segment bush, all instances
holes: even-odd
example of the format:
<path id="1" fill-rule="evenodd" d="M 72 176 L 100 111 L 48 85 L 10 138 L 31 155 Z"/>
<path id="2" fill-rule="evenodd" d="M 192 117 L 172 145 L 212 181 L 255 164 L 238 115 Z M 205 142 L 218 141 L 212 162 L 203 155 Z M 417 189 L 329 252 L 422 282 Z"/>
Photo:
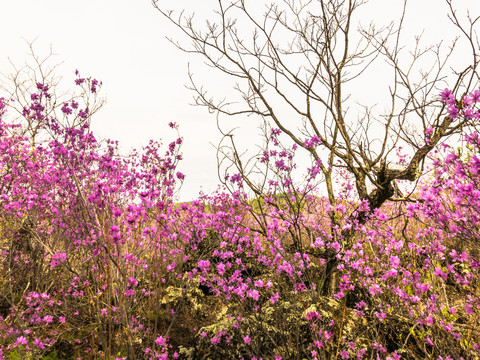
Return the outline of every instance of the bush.
<path id="1" fill-rule="evenodd" d="M 436 358 L 478 358 L 479 259 L 478 246 L 480 183 L 478 176 L 480 142 L 476 131 L 466 137 L 468 153 L 456 154 L 447 147 L 445 159 L 436 159 L 436 178 L 422 188 L 415 203 L 389 203 L 365 219 L 356 217 L 332 220 L 332 208 L 321 196 L 313 195 L 313 189 L 250 199 L 240 189 L 229 195 L 218 192 L 189 203 L 176 204 L 173 200 L 176 183 L 184 177 L 176 171 L 182 138 L 170 143 L 163 156 L 158 142 L 150 142 L 143 150 L 121 158 L 115 142 L 98 143 L 86 121 L 77 127 L 66 127 L 42 112 L 42 99 L 48 99 L 49 87 L 40 83 L 32 104 L 50 141 L 32 146 L 31 140 L 18 134 L 19 127 L 0 121 L 0 160 L 1 164 L 0 211 L 0 357 L 8 359 L 25 358 L 54 359 L 92 358 L 165 359 L 169 357 L 191 359 L 249 358 L 288 359 L 373 358 L 397 359 Z M 346 198 L 337 204 L 337 214 L 348 206 L 364 217 L 366 204 Z M 331 297 L 324 289 L 333 264 L 340 278 Z M 66 104 L 64 116 L 81 116 L 82 110 Z"/>

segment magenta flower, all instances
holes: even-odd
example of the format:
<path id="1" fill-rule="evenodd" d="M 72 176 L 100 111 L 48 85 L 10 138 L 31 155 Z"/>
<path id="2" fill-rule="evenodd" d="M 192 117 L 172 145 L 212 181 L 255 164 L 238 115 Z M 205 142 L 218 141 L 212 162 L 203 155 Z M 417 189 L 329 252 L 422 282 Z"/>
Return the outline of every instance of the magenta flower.
<path id="1" fill-rule="evenodd" d="M 36 338 L 35 340 L 34 338 L 33 345 L 36 347 L 40 349 L 45 349 L 45 345 L 44 342 L 43 342 L 38 338 Z"/>
<path id="2" fill-rule="evenodd" d="M 459 112 L 458 108 L 453 105 L 451 105 L 447 107 L 447 111 L 450 118 L 454 120 L 458 118 L 459 114 Z"/>
<path id="3" fill-rule="evenodd" d="M 21 345 L 27 345 L 28 341 L 27 340 L 24 336 L 19 336 L 16 340 L 15 344 L 16 346 Z"/>
<path id="4" fill-rule="evenodd" d="M 202 271 L 208 271 L 208 270 L 210 266 L 210 261 L 208 260 L 200 260 L 198 263 L 198 268 Z"/>
<path id="5" fill-rule="evenodd" d="M 454 104 L 454 96 L 450 89 L 447 89 L 447 88 L 440 94 L 442 102 L 448 104 L 452 104 L 452 101 Z"/>
<path id="6" fill-rule="evenodd" d="M 165 346 L 166 344 L 166 339 L 164 337 L 160 336 L 155 340 L 155 342 L 157 345 L 158 346 Z"/>
<path id="7" fill-rule="evenodd" d="M 280 297 L 278 293 L 278 292 L 274 294 L 270 297 L 269 301 L 273 304 L 275 304 L 278 300 Z"/>

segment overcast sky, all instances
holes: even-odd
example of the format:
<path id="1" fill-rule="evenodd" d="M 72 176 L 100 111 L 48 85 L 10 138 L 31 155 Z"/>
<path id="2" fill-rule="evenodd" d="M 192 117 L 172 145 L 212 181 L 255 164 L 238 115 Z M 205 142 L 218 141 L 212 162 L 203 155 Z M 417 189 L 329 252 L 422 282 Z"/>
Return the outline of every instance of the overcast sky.
<path id="1" fill-rule="evenodd" d="M 152 138 L 162 138 L 166 142 L 172 139 L 173 134 L 167 126 L 168 122 L 175 121 L 180 125 L 180 131 L 185 141 L 181 168 L 187 176 L 180 198 L 184 200 L 195 198 L 201 188 L 208 192 L 214 190 L 218 182 L 217 177 L 215 151 L 211 143 L 217 144 L 219 138 L 214 117 L 204 109 L 188 106 L 192 101 L 192 93 L 184 87 L 188 83 L 187 65 L 190 61 L 194 73 L 202 74 L 202 58 L 188 57 L 170 44 L 164 37 L 172 37 L 182 42 L 184 38 L 152 6 L 150 0 L 0 0 L 0 32 L 2 36 L 0 55 L 0 73 L 12 72 L 7 57 L 19 66 L 26 61 L 28 49 L 25 42 L 36 39 L 35 48 L 39 55 L 48 54 L 50 44 L 57 55 L 55 60 L 64 62 L 59 71 L 65 80 L 65 86 L 74 79 L 73 72 L 77 69 L 85 76 L 93 76 L 104 82 L 103 93 L 107 99 L 107 103 L 94 119 L 94 127 L 99 137 L 106 137 L 121 141 L 122 148 L 139 147 Z M 413 34 L 425 30 L 425 41 L 452 40 L 454 34 L 446 16 L 447 8 L 443 0 L 412 0 L 405 27 Z M 373 0 L 364 11 L 365 16 L 385 23 L 396 16 L 404 0 Z M 164 0 L 165 6 L 199 11 L 207 17 L 216 1 L 210 0 Z M 469 8 L 473 14 L 480 15 L 480 2 L 476 0 L 453 0 L 459 9 Z M 224 82 L 222 77 L 213 78 L 217 87 L 221 87 Z"/>

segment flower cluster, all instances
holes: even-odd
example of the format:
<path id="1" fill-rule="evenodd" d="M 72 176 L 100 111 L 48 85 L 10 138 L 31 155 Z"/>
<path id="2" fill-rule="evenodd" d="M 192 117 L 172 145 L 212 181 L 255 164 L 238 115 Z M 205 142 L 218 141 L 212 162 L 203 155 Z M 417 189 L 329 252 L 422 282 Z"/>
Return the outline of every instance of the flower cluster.
<path id="1" fill-rule="evenodd" d="M 184 175 L 177 171 L 182 140 L 180 136 L 163 151 L 160 143 L 152 141 L 141 150 L 121 157 L 115 141 L 98 142 L 87 121 L 63 121 L 88 116 L 88 109 L 74 101 L 62 102 L 62 121 L 48 114 L 46 102 L 52 100 L 48 84 L 38 84 L 30 105 L 24 109 L 23 117 L 40 122 L 49 135 L 48 141 L 33 146 L 30 138 L 22 136 L 19 126 L 4 123 L 5 99 L 0 100 L 0 358 L 39 358 L 46 356 L 61 358 L 150 359 L 232 358 L 254 359 L 339 358 L 343 359 L 478 358 L 480 338 L 476 329 L 480 314 L 480 250 L 480 138 L 474 128 L 464 139 L 463 153 L 444 146 L 444 157 L 435 160 L 435 178 L 426 181 L 413 202 L 387 204 L 363 221 L 353 214 L 368 211 L 368 202 L 358 202 L 350 193 L 351 184 L 345 179 L 343 194 L 335 204 L 315 193 L 314 181 L 323 169 L 319 158 L 307 172 L 304 188 L 293 182 L 295 146 L 285 149 L 277 139 L 282 133 L 274 128 L 271 133 L 272 147 L 264 149 L 260 161 L 276 175 L 265 191 L 252 198 L 242 191 L 243 174 L 232 175 L 227 179 L 237 187 L 231 194 L 219 191 L 188 203 L 175 203 L 175 192 Z M 441 96 L 450 117 L 473 123 L 478 122 L 479 90 L 458 102 L 448 89 Z M 101 83 L 77 76 L 76 85 L 95 95 Z M 312 149 L 321 144 L 319 137 L 306 140 L 306 146 Z M 332 286 L 332 273 L 339 274 Z"/>

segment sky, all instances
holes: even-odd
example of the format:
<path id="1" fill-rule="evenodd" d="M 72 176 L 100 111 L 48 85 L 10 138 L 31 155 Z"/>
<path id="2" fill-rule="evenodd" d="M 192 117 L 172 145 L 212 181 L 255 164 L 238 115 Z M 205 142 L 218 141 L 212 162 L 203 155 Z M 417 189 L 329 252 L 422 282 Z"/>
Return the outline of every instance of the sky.
<path id="1" fill-rule="evenodd" d="M 57 71 L 64 79 L 63 85 L 67 87 L 73 84 L 75 68 L 83 75 L 95 77 L 103 82 L 102 92 L 108 101 L 92 121 L 97 137 L 118 140 L 123 149 L 138 148 L 147 143 L 149 139 L 163 139 L 164 144 L 174 139 L 174 134 L 167 126 L 172 120 L 179 124 L 184 143 L 182 150 L 184 159 L 179 167 L 187 176 L 180 194 L 180 200 L 190 200 L 196 197 L 200 191 L 210 192 L 216 189 L 218 183 L 216 152 L 214 146 L 221 139 L 216 127 L 216 117 L 203 108 L 191 106 L 193 93 L 184 86 L 188 83 L 187 67 L 189 63 L 194 74 L 209 81 L 211 86 L 218 91 L 228 93 L 231 89 L 231 84 L 219 74 L 205 72 L 203 59 L 183 53 L 173 46 L 165 37 L 169 37 L 188 44 L 178 31 L 154 8 L 149 0 L 18 0 L 12 1 L 0 0 L 0 32 L 2 36 L 2 45 L 0 49 L 0 74 L 12 73 L 10 62 L 18 66 L 29 60 L 27 42 L 34 42 L 34 49 L 39 56 L 47 55 L 51 46 L 55 54 L 52 62 L 63 62 Z M 413 0 L 409 6 L 405 26 L 407 37 L 406 45 L 413 44 L 413 36 L 423 31 L 425 42 L 451 41 L 454 37 L 453 28 L 446 17 L 447 6 L 443 0 Z M 403 0 L 373 0 L 361 11 L 366 23 L 370 18 L 384 24 L 398 16 Z M 201 16 L 208 19 L 217 1 L 211 0 L 163 0 L 162 7 L 195 11 Z M 474 14 L 480 15 L 480 2 L 476 0 L 452 0 L 463 16 L 467 8 Z M 358 89 L 366 101 L 378 102 L 379 93 Z M 372 71 L 371 82 L 382 81 L 380 72 Z M 245 138 L 246 146 L 253 146 L 249 141 L 248 133 Z M 468 56 L 468 48 L 460 55 Z M 241 123 L 232 125 L 242 126 L 248 119 Z"/>

